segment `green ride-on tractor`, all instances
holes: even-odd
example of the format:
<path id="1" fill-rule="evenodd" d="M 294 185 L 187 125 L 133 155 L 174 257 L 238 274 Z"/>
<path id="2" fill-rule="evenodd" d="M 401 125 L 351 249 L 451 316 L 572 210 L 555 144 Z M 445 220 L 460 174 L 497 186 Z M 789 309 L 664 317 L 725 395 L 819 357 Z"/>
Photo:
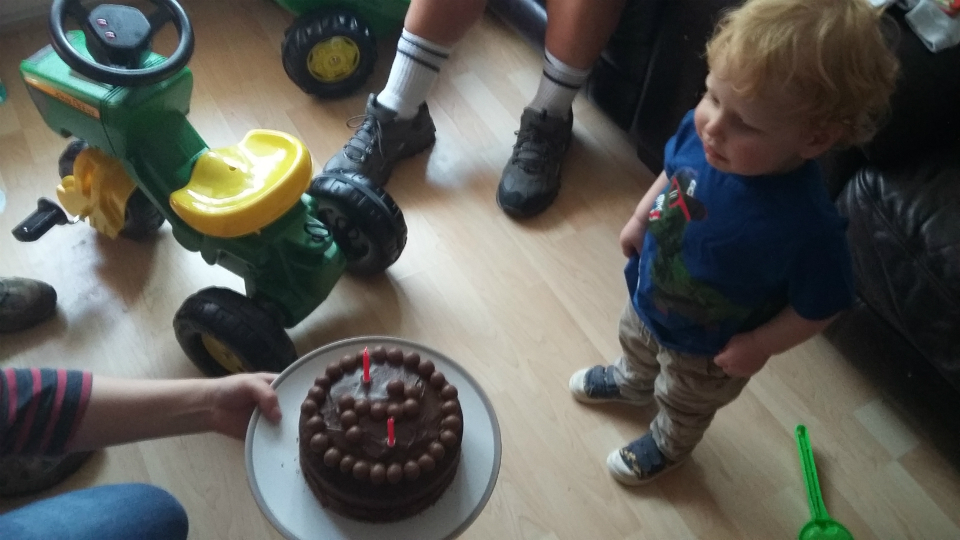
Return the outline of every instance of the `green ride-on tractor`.
<path id="1" fill-rule="evenodd" d="M 376 39 L 396 30 L 401 24 L 411 0 L 275 0 L 280 6 L 298 17 L 287 30 L 281 48 L 283 65 L 287 74 L 304 92 L 323 98 L 337 98 L 347 96 L 362 86 L 373 70 L 377 58 Z"/>
<path id="2" fill-rule="evenodd" d="M 149 0 L 157 7 L 149 16 L 131 6 L 102 4 L 88 11 L 79 0 L 53 0 L 49 24 L 51 43 L 21 63 L 21 75 L 44 121 L 60 135 L 76 137 L 61 155 L 58 199 L 67 211 L 109 237 L 144 238 L 169 220 L 176 240 L 186 249 L 199 253 L 208 264 L 217 264 L 244 278 L 246 296 L 225 288 L 207 288 L 186 299 L 174 318 L 175 334 L 185 353 L 204 373 L 215 376 L 241 371 L 281 371 L 298 357 L 286 330 L 302 321 L 324 300 L 345 269 L 358 274 L 380 273 L 399 258 L 406 242 L 406 226 L 401 212 L 389 195 L 361 175 L 329 171 L 313 178 L 310 154 L 300 141 L 285 133 L 262 129 L 252 130 L 237 145 L 211 150 L 187 120 L 193 79 L 187 65 L 194 48 L 193 30 L 185 12 L 175 0 Z M 20 241 L 35 241 L 53 226 L 70 221 L 60 205 L 42 198 L 37 209 L 12 231 Z M 176 50 L 167 58 L 152 52 L 151 38 L 170 21 L 179 35 Z M 83 30 L 67 32 L 64 28 L 67 18 L 74 19 Z"/>

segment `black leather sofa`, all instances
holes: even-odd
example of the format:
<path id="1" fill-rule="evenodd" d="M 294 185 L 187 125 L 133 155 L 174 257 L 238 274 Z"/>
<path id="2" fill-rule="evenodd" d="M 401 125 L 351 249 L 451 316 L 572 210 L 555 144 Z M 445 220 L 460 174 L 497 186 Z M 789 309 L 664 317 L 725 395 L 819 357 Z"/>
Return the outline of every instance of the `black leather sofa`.
<path id="1" fill-rule="evenodd" d="M 824 333 L 850 361 L 892 393 L 911 412 L 960 427 L 960 133 L 960 47 L 931 54 L 903 22 L 903 13 L 893 8 L 890 28 L 903 69 L 892 103 L 892 115 L 873 141 L 863 148 L 835 151 L 820 159 L 830 191 L 842 213 L 851 221 L 848 231 L 857 282 L 858 302 Z M 685 112 L 696 105 L 707 70 L 702 54 L 720 11 L 739 2 L 727 0 L 629 0 L 619 26 L 593 71 L 584 94 L 635 140 L 638 157 L 656 174 L 663 167 L 663 147 Z M 490 9 L 537 48 L 542 48 L 546 17 L 542 0 L 489 0 Z"/>

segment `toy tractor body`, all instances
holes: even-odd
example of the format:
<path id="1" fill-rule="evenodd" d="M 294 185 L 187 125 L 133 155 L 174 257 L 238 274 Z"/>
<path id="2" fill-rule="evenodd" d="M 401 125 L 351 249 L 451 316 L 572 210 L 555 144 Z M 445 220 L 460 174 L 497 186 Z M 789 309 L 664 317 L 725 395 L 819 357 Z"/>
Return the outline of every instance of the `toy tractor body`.
<path id="1" fill-rule="evenodd" d="M 46 124 L 60 135 L 77 137 L 61 155 L 58 197 L 65 209 L 109 237 L 144 238 L 168 220 L 180 245 L 244 278 L 246 296 L 221 288 L 204 289 L 186 300 L 173 320 L 178 340 L 189 358 L 209 375 L 256 370 L 280 371 L 297 358 L 296 352 L 284 329 L 300 323 L 326 298 L 345 269 L 364 275 L 382 271 L 399 257 L 407 238 L 402 214 L 388 194 L 359 175 L 335 172 L 312 178 L 312 160 L 304 144 L 288 134 L 264 129 L 252 130 L 238 144 L 211 150 L 187 120 L 194 76 L 186 66 L 193 48 L 192 27 L 176 0 L 151 0 L 159 9 L 148 17 L 132 7 L 103 4 L 88 12 L 78 0 L 55 0 L 51 10 L 51 43 L 21 63 L 21 76 Z M 67 223 L 63 209 L 43 198 L 36 211 L 13 231 L 18 240 L 34 241 L 55 225 Z M 170 59 L 150 52 L 150 36 L 172 19 L 181 41 Z M 85 30 L 67 32 L 63 28 L 66 16 L 75 17 Z"/>
<path id="2" fill-rule="evenodd" d="M 117 87 L 93 82 L 75 75 L 49 46 L 21 64 L 22 76 L 47 125 L 59 134 L 76 136 L 91 147 L 75 158 L 73 175 L 65 176 L 57 190 L 60 201 L 70 214 L 86 216 L 87 210 L 107 215 L 90 223 L 104 234 L 116 238 L 124 223 L 126 202 L 138 188 L 172 227 L 175 238 L 184 248 L 201 254 L 207 263 L 221 265 L 244 279 L 247 296 L 273 304 L 282 313 L 284 326 L 291 327 L 303 320 L 325 299 L 345 269 L 345 258 L 322 223 L 310 215 L 313 198 L 305 194 L 313 170 L 308 166 L 295 190 L 298 203 L 286 208 L 279 195 L 270 209 L 257 205 L 256 213 L 264 217 L 250 221 L 252 216 L 236 213 L 226 218 L 226 211 L 213 217 L 221 222 L 219 229 L 200 220 L 192 227 L 170 206 L 178 194 L 190 198 L 189 191 L 182 191 L 190 182 L 199 159 L 211 151 L 185 118 L 189 109 L 193 77 L 188 67 L 161 83 L 143 87 Z M 229 157 L 209 166 L 209 183 L 222 185 L 235 180 L 230 172 Z M 281 143 L 270 151 L 294 153 L 296 142 L 283 149 L 284 137 L 265 138 L 266 143 Z M 76 48 L 85 49 L 83 33 L 72 32 L 69 37 Z M 84 196 L 96 187 L 100 193 L 92 200 Z M 216 153 L 223 157 L 226 148 Z"/>

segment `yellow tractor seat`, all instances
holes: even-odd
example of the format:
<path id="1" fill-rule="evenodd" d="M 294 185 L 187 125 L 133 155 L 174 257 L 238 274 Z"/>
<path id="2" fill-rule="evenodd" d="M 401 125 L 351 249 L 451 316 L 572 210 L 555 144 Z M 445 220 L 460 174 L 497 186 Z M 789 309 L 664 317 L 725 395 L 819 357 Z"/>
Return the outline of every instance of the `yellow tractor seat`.
<path id="1" fill-rule="evenodd" d="M 299 140 L 286 133 L 270 130 L 251 130 L 237 145 L 207 151 L 198 158 L 187 185 L 171 194 L 169 202 L 174 212 L 192 228 L 205 235 L 224 238 L 232 238 L 258 232 L 279 218 L 298 202 L 310 183 L 312 172 L 312 161 L 308 150 Z"/>

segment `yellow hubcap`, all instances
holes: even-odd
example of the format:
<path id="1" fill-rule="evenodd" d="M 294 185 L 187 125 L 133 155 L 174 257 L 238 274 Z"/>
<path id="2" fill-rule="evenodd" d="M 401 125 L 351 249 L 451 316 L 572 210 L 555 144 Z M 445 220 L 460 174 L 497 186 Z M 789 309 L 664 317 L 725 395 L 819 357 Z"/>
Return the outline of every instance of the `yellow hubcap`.
<path id="1" fill-rule="evenodd" d="M 230 373 L 235 373 L 244 372 L 245 370 L 241 361 L 227 346 L 217 339 L 204 333 L 201 337 L 202 342 L 206 349 L 217 362 Z"/>
<path id="2" fill-rule="evenodd" d="M 338 82 L 348 77 L 357 69 L 360 59 L 360 49 L 354 41 L 346 37 L 336 36 L 322 41 L 313 46 L 308 56 L 307 63 L 310 73 L 318 80 L 329 83 Z"/>

